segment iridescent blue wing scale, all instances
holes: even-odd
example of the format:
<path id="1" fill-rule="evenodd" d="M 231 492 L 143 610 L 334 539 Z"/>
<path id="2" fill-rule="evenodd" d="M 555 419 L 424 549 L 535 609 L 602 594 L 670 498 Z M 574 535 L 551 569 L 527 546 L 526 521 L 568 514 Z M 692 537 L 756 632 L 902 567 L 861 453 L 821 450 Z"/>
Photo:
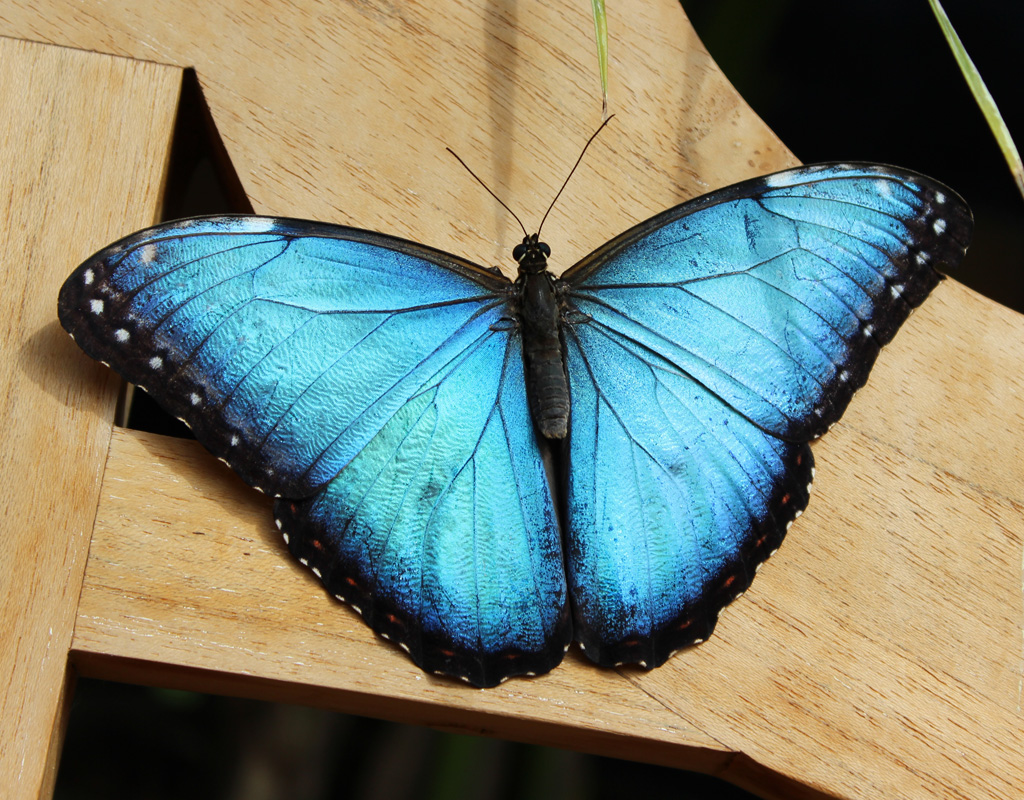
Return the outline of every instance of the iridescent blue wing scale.
<path id="1" fill-rule="evenodd" d="M 577 637 L 593 660 L 605 666 L 626 661 L 656 667 L 678 648 L 710 636 L 721 607 L 748 586 L 757 567 L 779 545 L 789 524 L 806 506 L 813 465 L 808 442 L 834 424 L 864 381 L 879 351 L 941 278 L 934 268 L 958 264 L 967 245 L 972 224 L 969 210 L 956 194 L 920 175 L 891 168 L 852 164 L 800 168 L 732 186 L 664 212 L 607 243 L 564 274 L 562 292 L 569 306 L 564 332 L 572 397 L 566 555 Z"/>
<path id="2" fill-rule="evenodd" d="M 530 423 L 518 329 L 510 318 L 510 282 L 492 272 L 415 243 L 338 226 L 258 217 L 219 217 L 171 223 L 140 232 L 100 252 L 77 269 L 63 286 L 58 303 L 61 322 L 85 351 L 154 395 L 168 410 L 188 423 L 200 441 L 252 485 L 278 497 L 275 513 L 291 549 L 338 597 L 356 605 L 370 626 L 408 650 L 418 665 L 490 686 L 511 675 L 546 671 L 558 663 L 571 636 L 561 548 L 550 488 Z"/>

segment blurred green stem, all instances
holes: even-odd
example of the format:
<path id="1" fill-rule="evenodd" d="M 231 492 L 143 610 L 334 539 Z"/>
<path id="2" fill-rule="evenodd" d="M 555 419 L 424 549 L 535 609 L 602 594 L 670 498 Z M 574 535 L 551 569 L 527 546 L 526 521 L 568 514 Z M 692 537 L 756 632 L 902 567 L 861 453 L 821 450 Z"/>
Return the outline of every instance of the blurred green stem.
<path id="1" fill-rule="evenodd" d="M 953 28 L 939 0 L 928 0 L 958 64 L 1008 164 L 1020 192 L 1024 197 L 1024 167 L 1019 153 L 992 97 L 973 62 L 968 55 L 959 37 Z"/>
<path id="2" fill-rule="evenodd" d="M 607 23 L 604 0 L 591 0 L 594 19 L 600 78 L 602 90 L 602 118 L 607 121 L 608 115 L 608 58 Z"/>

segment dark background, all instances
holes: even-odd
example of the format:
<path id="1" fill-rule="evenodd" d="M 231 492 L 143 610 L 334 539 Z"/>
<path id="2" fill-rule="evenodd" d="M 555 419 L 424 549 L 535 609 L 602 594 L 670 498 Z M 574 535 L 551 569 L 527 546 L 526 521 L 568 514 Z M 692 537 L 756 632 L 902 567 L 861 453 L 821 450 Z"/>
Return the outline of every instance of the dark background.
<path id="1" fill-rule="evenodd" d="M 685 800 L 738 800 L 752 796 L 706 776 L 494 740 L 454 735 L 300 707 L 83 680 L 77 687 L 55 794 L 61 800 L 126 797 L 139 800 L 264 798 L 386 800 L 435 797 L 450 800 L 618 798 L 642 792 Z M 853 3 L 829 3 L 818 0 L 683 0 L 682 4 L 711 53 L 746 100 L 802 161 L 865 160 L 902 165 L 929 174 L 959 191 L 974 209 L 977 227 L 972 249 L 954 278 L 1006 305 L 1024 311 L 1024 204 L 924 0 L 859 0 Z M 1024 130 L 1020 98 L 1024 4 L 1018 0 L 946 0 L 946 9 L 1014 133 Z M 229 200 L 195 202 L 194 177 L 216 171 L 200 143 L 192 142 L 178 157 L 194 174 L 170 193 L 168 216 L 228 210 Z M 145 407 L 132 418 L 139 427 L 155 427 Z"/>
<path id="2" fill-rule="evenodd" d="M 843 3 L 797 0 L 682 0 L 682 5 L 713 57 L 748 103 L 803 162 L 861 160 L 893 164 L 917 170 L 948 184 L 965 198 L 975 213 L 976 235 L 964 263 L 951 277 L 1008 306 L 1024 312 L 1024 202 L 925 0 L 859 0 Z M 944 0 L 943 6 L 986 83 L 1019 147 L 1024 133 L 1024 105 L 1021 101 L 1021 81 L 1024 73 L 1024 4 L 1020 0 Z"/>

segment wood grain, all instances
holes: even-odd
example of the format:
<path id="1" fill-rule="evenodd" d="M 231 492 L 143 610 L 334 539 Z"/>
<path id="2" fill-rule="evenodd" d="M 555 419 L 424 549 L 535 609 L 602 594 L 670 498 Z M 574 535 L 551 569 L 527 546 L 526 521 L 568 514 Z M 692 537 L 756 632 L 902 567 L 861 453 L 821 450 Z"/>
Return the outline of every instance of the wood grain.
<path id="1" fill-rule="evenodd" d="M 444 148 L 450 145 L 532 226 L 536 225 L 586 140 L 601 121 L 590 6 L 534 0 L 453 0 L 443 7 L 427 2 L 293 3 L 284 14 L 272 4 L 250 6 L 231 0 L 206 3 L 200 15 L 189 0 L 165 0 L 158 9 L 144 3 L 69 5 L 58 0 L 2 0 L 0 14 L 8 34 L 195 68 L 219 131 L 256 211 L 352 224 L 410 238 L 515 272 L 509 251 L 523 236 L 509 215 L 489 199 Z M 557 270 L 568 266 L 614 234 L 684 198 L 797 162 L 737 95 L 708 56 L 674 1 L 630 2 L 608 10 L 615 32 L 610 87 L 616 120 L 596 144 L 544 227 Z"/>
<path id="2" fill-rule="evenodd" d="M 713 639 L 652 672 L 596 670 L 574 653 L 550 675 L 481 692 L 422 674 L 321 591 L 314 578 L 289 561 L 272 528 L 267 504 L 195 446 L 121 431 L 112 440 L 73 645 L 75 660 L 87 674 L 301 702 L 449 728 L 547 743 L 715 772 L 768 797 L 926 797 L 999 798 L 1024 796 L 1022 686 L 1024 455 L 1023 319 L 948 280 L 908 322 L 842 420 L 814 449 L 819 468 L 810 507 L 745 597 L 727 609 Z M 600 106 L 586 5 L 502 2 L 415 3 L 291 4 L 287 14 L 220 0 L 195 19 L 185 2 L 89 7 L 2 0 L 0 12 L 7 33 L 195 68 L 239 176 L 258 211 L 319 218 L 387 230 L 488 263 L 506 264 L 518 230 L 443 151 L 450 144 L 528 221 L 537 220 L 598 118 Z M 619 117 L 597 143 L 544 228 L 558 264 L 567 265 L 619 230 L 686 197 L 795 162 L 720 75 L 672 0 L 622 0 L 612 13 L 612 103 Z"/>
<path id="3" fill-rule="evenodd" d="M 922 457 L 851 423 L 838 425 L 815 449 L 819 469 L 812 506 L 745 596 L 726 611 L 713 638 L 652 672 L 598 670 L 573 652 L 561 667 L 542 679 L 513 681 L 483 692 L 418 672 L 397 649 L 376 639 L 355 614 L 330 599 L 309 573 L 291 562 L 270 521 L 270 504 L 194 444 L 125 431 L 115 431 L 73 646 L 85 672 L 151 682 L 154 667 L 164 684 L 303 702 L 455 730 L 486 733 L 718 773 L 768 796 L 795 797 L 798 785 L 838 797 L 1008 797 L 1020 789 L 1020 604 L 1023 499 L 979 485 L 971 475 L 949 469 L 951 458 Z M 948 281 L 883 356 L 883 373 L 909 352 L 926 351 L 935 332 L 955 334 L 959 304 L 993 328 L 1013 329 L 1006 366 L 1024 355 L 1024 320 Z M 937 397 L 954 390 L 966 363 L 952 361 L 947 375 L 918 379 L 918 390 Z M 886 382 L 873 380 L 854 405 L 893 402 Z M 995 418 L 1006 410 L 993 401 L 1024 387 L 1016 377 L 1000 383 L 984 415 Z"/>
<path id="4" fill-rule="evenodd" d="M 157 210 L 181 74 L 181 70 L 0 38 L 0 193 L 0 296 L 2 303 L 0 366 L 0 472 L 4 478 L 5 505 L 0 523 L 0 733 L 0 796 L 32 797 L 50 792 L 63 725 L 67 658 L 111 428 L 117 383 L 103 367 L 86 362 L 55 321 L 56 291 L 71 265 L 130 226 L 152 223 Z"/>

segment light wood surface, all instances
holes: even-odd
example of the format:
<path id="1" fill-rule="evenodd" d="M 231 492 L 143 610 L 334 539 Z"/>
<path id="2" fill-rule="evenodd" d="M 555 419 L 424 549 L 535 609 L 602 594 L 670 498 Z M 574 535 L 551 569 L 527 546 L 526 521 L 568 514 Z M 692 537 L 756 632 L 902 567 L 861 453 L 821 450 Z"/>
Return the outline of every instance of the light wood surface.
<path id="1" fill-rule="evenodd" d="M 551 675 L 482 692 L 424 675 L 321 591 L 314 578 L 289 560 L 270 523 L 269 504 L 194 445 L 116 430 L 104 477 L 71 653 L 84 674 L 302 702 L 394 719 L 552 744 L 716 772 L 767 797 L 1023 797 L 1024 553 L 1024 319 L 947 280 L 905 326 L 840 424 L 814 447 L 818 470 L 810 507 L 746 595 L 727 609 L 713 639 L 652 672 L 595 669 L 573 652 Z M 243 7 L 226 1 L 208 5 L 194 24 L 188 3 L 92 8 L 2 0 L 3 33 L 196 68 L 227 150 L 257 211 L 316 218 L 387 230 L 488 263 L 506 264 L 518 230 L 443 151 L 450 144 L 533 225 L 600 116 L 587 4 L 451 3 L 438 15 L 434 4 Z M 675 3 L 627 0 L 609 9 L 612 16 L 612 103 L 620 116 L 596 145 L 544 228 L 558 264 L 567 265 L 632 222 L 708 189 L 794 163 L 793 158 L 735 94 L 702 49 Z M 141 224 L 112 208 L 102 235 L 82 234 L 80 251 L 46 269 L 52 285 L 98 245 Z M 56 335 L 45 344 L 75 369 L 86 370 Z M 121 173 L 126 186 L 138 191 L 142 166 Z M 82 401 L 57 393 L 66 414 Z M 135 153 L 150 170 L 161 158 Z"/>
<path id="2" fill-rule="evenodd" d="M 53 779 L 66 705 L 66 665 L 109 439 L 117 382 L 104 367 L 84 361 L 55 320 L 56 290 L 83 250 L 100 246 L 129 228 L 151 223 L 156 215 L 181 77 L 179 69 L 0 38 L 0 332 L 0 471 L 4 485 L 4 506 L 0 522 L 0 769 L 0 797 L 21 798 L 48 795 Z"/>

